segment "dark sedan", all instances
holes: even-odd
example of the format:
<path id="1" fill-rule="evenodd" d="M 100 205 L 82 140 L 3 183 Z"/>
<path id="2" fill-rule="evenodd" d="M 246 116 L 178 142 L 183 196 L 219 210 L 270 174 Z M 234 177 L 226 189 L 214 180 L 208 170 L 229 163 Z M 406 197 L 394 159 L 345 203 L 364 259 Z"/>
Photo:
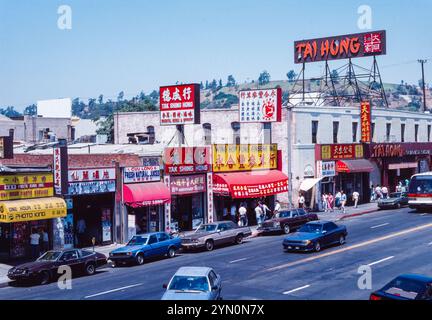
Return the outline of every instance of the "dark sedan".
<path id="1" fill-rule="evenodd" d="M 422 276 L 424 275 L 409 274 L 405 274 L 397 277 L 390 282 L 378 291 L 373 292 L 370 296 L 370 300 L 427 300 L 432 301 L 432 277 Z"/>
<path id="2" fill-rule="evenodd" d="M 59 276 L 65 272 L 59 272 L 60 266 L 69 266 L 72 272 L 72 276 L 79 274 L 93 275 L 96 271 L 96 268 L 106 264 L 107 260 L 106 256 L 101 253 L 77 249 L 67 249 L 69 250 L 57 251 L 49 251 L 44 254 L 35 261 L 19 265 L 10 269 L 8 273 L 9 279 L 21 282 L 30 281 L 37 281 L 41 284 L 46 284 L 57 278 Z"/>
<path id="3" fill-rule="evenodd" d="M 323 247 L 329 246 L 335 244 L 344 244 L 346 239 L 347 233 L 346 227 L 341 225 L 339 226 L 333 222 L 323 221 L 313 221 L 315 222 L 310 222 L 304 225 L 296 232 L 286 237 L 283 241 L 283 247 L 285 251 L 315 251 L 319 252 Z"/>
<path id="4" fill-rule="evenodd" d="M 378 206 L 380 209 L 399 208 L 403 207 L 408 205 L 408 193 L 404 192 L 394 192 L 396 193 L 391 193 L 388 198 L 384 199 L 379 199 L 378 202 Z"/>
<path id="5" fill-rule="evenodd" d="M 286 234 L 290 233 L 291 231 L 299 228 L 306 223 L 312 221 L 318 220 L 318 216 L 313 213 L 308 213 L 302 209 L 291 209 L 282 211 L 275 215 L 270 219 L 265 221 L 257 230 L 263 233 L 278 232 L 283 232 Z"/>

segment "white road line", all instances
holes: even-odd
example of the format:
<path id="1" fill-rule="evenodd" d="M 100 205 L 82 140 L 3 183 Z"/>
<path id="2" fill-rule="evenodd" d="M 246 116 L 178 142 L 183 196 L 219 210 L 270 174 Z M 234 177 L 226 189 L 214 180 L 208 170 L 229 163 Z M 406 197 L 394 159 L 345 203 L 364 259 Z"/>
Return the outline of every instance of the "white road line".
<path id="1" fill-rule="evenodd" d="M 381 227 L 388 225 L 389 225 L 389 223 L 385 223 L 383 224 L 382 224 L 370 227 L 372 229 L 378 228 Z"/>
<path id="2" fill-rule="evenodd" d="M 298 288 L 283 292 L 284 295 L 286 295 L 302 290 L 307 288 L 311 286 L 310 285 L 306 285 Z"/>
<path id="3" fill-rule="evenodd" d="M 431 246 L 432 244 L 432 242 L 428 243 L 428 246 Z"/>
<path id="4" fill-rule="evenodd" d="M 232 260 L 234 261 L 229 261 L 229 265 L 230 264 L 242 261 L 249 259 L 247 258 L 240 258 L 242 259 Z"/>
<path id="5" fill-rule="evenodd" d="M 427 213 L 424 213 L 420 214 L 420 216 L 424 216 L 428 214 Z"/>
<path id="6" fill-rule="evenodd" d="M 123 287 L 106 291 L 102 292 L 87 296 L 84 297 L 85 299 L 94 297 L 107 294 L 110 293 L 119 291 L 134 287 L 136 287 L 142 285 L 142 283 L 138 283 L 140 284 L 136 284 Z"/>
<path id="7" fill-rule="evenodd" d="M 373 262 L 369 264 L 368 265 L 368 266 L 372 266 L 380 263 L 394 258 L 394 256 L 389 256 L 389 257 Z"/>

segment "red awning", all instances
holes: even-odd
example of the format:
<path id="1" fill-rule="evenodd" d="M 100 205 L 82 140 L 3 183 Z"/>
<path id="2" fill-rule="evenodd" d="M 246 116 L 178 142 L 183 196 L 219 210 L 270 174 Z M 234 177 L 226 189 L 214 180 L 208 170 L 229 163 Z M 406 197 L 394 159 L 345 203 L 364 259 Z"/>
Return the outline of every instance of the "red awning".
<path id="1" fill-rule="evenodd" d="M 128 205 L 133 207 L 137 207 L 159 205 L 171 202 L 171 194 L 168 188 L 164 183 L 160 182 L 150 182 L 152 183 L 147 183 L 127 184 L 123 186 L 123 202 Z"/>
<path id="2" fill-rule="evenodd" d="M 253 198 L 272 195 L 288 191 L 288 177 L 282 172 L 278 170 L 267 170 L 264 171 L 240 172 L 213 174 L 213 192 L 217 194 L 229 196 L 233 198 Z"/>
<path id="3" fill-rule="evenodd" d="M 337 172 L 346 173 L 354 173 L 371 172 L 375 169 L 373 165 L 369 160 L 365 159 L 357 159 L 355 160 L 341 160 L 337 161 L 336 166 L 336 170 Z"/>

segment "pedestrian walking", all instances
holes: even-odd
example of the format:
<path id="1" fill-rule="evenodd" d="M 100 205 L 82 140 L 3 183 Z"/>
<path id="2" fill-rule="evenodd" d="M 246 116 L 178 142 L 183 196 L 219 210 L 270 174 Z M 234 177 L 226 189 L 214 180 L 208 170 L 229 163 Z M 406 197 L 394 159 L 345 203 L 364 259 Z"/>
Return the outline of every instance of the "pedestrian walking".
<path id="1" fill-rule="evenodd" d="M 381 199 L 382 197 L 382 190 L 379 184 L 375 187 L 376 200 Z"/>
<path id="2" fill-rule="evenodd" d="M 346 209 L 345 211 L 346 200 L 347 202 L 347 197 L 343 190 L 341 190 L 341 196 L 340 200 L 342 213 L 345 213 Z"/>
<path id="3" fill-rule="evenodd" d="M 386 199 L 388 198 L 388 188 L 385 186 L 383 186 L 381 190 L 383 198 Z"/>
<path id="4" fill-rule="evenodd" d="M 305 203 L 305 199 L 302 193 L 300 193 L 300 196 L 298 202 L 298 208 L 304 208 Z"/>
<path id="5" fill-rule="evenodd" d="M 323 193 L 322 196 L 322 205 L 324 212 L 328 212 L 328 195 L 325 193 Z"/>
<path id="6" fill-rule="evenodd" d="M 49 251 L 49 236 L 48 234 L 44 228 L 42 228 L 42 249 L 43 253 Z"/>
<path id="7" fill-rule="evenodd" d="M 86 223 L 84 219 L 82 218 L 80 218 L 77 223 L 77 227 L 76 225 L 78 237 L 78 242 L 81 247 L 84 247 L 86 242 L 85 236 L 86 230 Z"/>
<path id="8" fill-rule="evenodd" d="M 40 253 L 40 235 L 34 227 L 31 232 L 30 239 L 31 255 L 33 259 L 35 259 L 39 257 Z"/>
<path id="9" fill-rule="evenodd" d="M 244 205 L 243 203 L 242 203 L 239 208 L 239 217 L 240 225 L 243 226 L 247 226 L 247 210 Z"/>
<path id="10" fill-rule="evenodd" d="M 279 217 L 279 213 L 281 209 L 281 205 L 279 201 L 280 200 L 276 200 L 275 202 L 275 206 L 273 212 L 273 214 L 276 218 Z"/>
<path id="11" fill-rule="evenodd" d="M 260 205 L 260 201 L 255 208 L 255 213 L 256 217 L 257 225 L 260 227 L 262 223 L 263 211 Z"/>
<path id="12" fill-rule="evenodd" d="M 340 209 L 341 205 L 341 195 L 342 197 L 341 191 L 339 191 L 336 193 L 335 200 L 335 207 L 339 209 Z"/>
<path id="13" fill-rule="evenodd" d="M 334 198 L 332 194 L 333 193 L 329 193 L 327 197 L 327 207 L 330 212 L 333 212 L 334 208 Z"/>
<path id="14" fill-rule="evenodd" d="M 352 196 L 354 203 L 354 208 L 357 208 L 358 206 L 359 196 L 360 196 L 358 192 L 356 191 L 354 191 L 352 195 Z"/>
<path id="15" fill-rule="evenodd" d="M 370 190 L 370 200 L 371 202 L 375 200 L 376 200 L 375 189 L 373 184 L 372 183 Z"/>
<path id="16" fill-rule="evenodd" d="M 261 207 L 263 211 L 264 215 L 264 220 L 268 219 L 266 218 L 272 218 L 270 217 L 271 211 L 268 206 L 264 203 L 261 203 Z"/>

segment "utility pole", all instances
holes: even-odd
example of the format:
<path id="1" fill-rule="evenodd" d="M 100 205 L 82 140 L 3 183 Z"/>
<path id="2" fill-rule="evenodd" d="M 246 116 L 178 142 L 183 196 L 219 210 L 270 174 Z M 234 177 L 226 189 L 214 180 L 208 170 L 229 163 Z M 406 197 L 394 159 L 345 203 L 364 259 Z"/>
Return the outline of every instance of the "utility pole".
<path id="1" fill-rule="evenodd" d="M 424 113 L 427 109 L 426 104 L 426 92 L 425 85 L 424 68 L 424 64 L 428 62 L 426 61 L 428 60 L 420 59 L 417 61 L 421 64 L 422 72 L 422 80 L 423 98 L 423 111 Z"/>

